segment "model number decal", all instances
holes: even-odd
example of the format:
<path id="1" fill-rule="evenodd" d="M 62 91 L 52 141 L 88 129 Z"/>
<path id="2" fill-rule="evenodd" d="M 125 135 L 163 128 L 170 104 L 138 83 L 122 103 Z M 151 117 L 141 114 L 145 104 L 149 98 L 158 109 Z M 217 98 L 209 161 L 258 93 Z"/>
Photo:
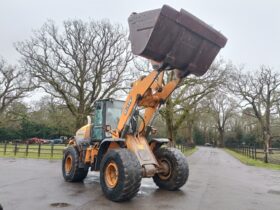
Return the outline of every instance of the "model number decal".
<path id="1" fill-rule="evenodd" d="M 131 96 L 124 110 L 124 114 L 126 115 L 132 102 L 132 98 Z"/>

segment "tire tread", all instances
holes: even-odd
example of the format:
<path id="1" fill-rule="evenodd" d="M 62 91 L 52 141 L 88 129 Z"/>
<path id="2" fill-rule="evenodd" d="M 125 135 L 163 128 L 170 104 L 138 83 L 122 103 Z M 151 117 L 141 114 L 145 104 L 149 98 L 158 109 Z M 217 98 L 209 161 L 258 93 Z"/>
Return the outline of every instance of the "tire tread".
<path id="1" fill-rule="evenodd" d="M 189 174 L 189 169 L 186 157 L 181 153 L 181 151 L 175 148 L 160 148 L 155 152 L 155 156 L 158 158 L 164 157 L 170 159 L 173 165 L 173 170 L 170 178 L 166 180 L 162 180 L 157 174 L 153 177 L 153 179 L 156 185 L 160 188 L 172 191 L 177 190 L 185 184 L 188 178 Z"/>

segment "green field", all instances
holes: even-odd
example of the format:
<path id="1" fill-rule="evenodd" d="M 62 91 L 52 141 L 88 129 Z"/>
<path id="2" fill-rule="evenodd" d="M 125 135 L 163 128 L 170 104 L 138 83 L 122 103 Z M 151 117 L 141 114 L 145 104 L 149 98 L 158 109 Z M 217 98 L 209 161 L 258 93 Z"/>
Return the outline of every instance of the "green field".
<path id="1" fill-rule="evenodd" d="M 190 156 L 191 155 L 199 149 L 196 147 L 192 148 L 189 148 L 184 151 L 184 153 L 186 156 Z"/>
<path id="2" fill-rule="evenodd" d="M 5 150 L 5 146 L 4 144 L 0 144 L 0 157 L 6 157 L 23 158 L 54 159 L 62 159 L 62 152 L 66 145 L 62 144 L 54 144 L 52 149 L 52 145 L 48 144 L 42 144 L 39 149 L 39 144 L 31 144 L 27 146 L 26 144 L 18 144 L 15 148 L 15 145 L 11 144 L 7 144 L 6 147 L 6 152 Z M 187 156 L 189 156 L 199 149 L 195 148 L 197 147 L 191 148 L 185 147 L 183 151 L 183 153 Z"/>
<path id="3" fill-rule="evenodd" d="M 39 144 L 31 144 L 27 146 L 26 144 L 18 144 L 15 148 L 15 145 L 11 144 L 7 144 L 6 147 L 6 153 L 5 150 L 5 146 L 4 144 L 0 144 L 0 157 L 5 157 L 26 158 L 30 158 L 51 159 L 60 159 L 62 158 L 62 154 L 63 148 L 66 146 L 63 144 L 56 144 L 52 146 L 53 145 L 46 144 L 42 144 L 39 149 Z"/>

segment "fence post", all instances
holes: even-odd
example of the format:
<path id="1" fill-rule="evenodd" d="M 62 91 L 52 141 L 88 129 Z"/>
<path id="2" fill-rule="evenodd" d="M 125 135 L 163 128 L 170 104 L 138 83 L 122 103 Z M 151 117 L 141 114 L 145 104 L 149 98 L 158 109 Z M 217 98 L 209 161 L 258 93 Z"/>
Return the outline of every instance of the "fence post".
<path id="1" fill-rule="evenodd" d="M 51 146 L 51 158 L 53 158 L 53 153 L 54 147 L 54 143 L 52 141 Z"/>
<path id="2" fill-rule="evenodd" d="M 38 157 L 40 157 L 41 147 L 41 143 L 39 143 L 38 148 Z"/>
<path id="3" fill-rule="evenodd" d="M 14 156 L 16 156 L 17 150 L 17 143 L 15 143 L 14 146 Z"/>
<path id="4" fill-rule="evenodd" d="M 249 146 L 249 156 L 251 159 L 251 146 Z"/>
<path id="5" fill-rule="evenodd" d="M 251 151 L 252 153 L 252 148 L 253 147 L 249 146 L 249 157 L 252 158 Z"/>
<path id="6" fill-rule="evenodd" d="M 257 158 L 256 145 L 254 145 L 254 147 L 255 159 L 256 161 Z"/>
<path id="7" fill-rule="evenodd" d="M 7 145 L 7 141 L 5 141 L 4 148 L 4 155 L 6 155 Z"/>
<path id="8" fill-rule="evenodd" d="M 28 141 L 26 144 L 26 148 L 25 152 L 26 158 L 28 155 L 29 145 Z"/>

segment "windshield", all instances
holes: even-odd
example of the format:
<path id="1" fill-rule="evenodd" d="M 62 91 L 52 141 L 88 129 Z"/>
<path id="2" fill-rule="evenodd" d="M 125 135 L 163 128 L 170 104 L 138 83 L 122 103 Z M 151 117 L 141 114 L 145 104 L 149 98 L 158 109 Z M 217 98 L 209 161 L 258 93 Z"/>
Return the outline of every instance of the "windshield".
<path id="1" fill-rule="evenodd" d="M 123 101 L 108 101 L 107 104 L 106 121 L 106 125 L 110 125 L 111 127 L 111 129 L 113 129 L 117 128 L 118 123 L 122 112 L 122 108 L 124 103 Z"/>

